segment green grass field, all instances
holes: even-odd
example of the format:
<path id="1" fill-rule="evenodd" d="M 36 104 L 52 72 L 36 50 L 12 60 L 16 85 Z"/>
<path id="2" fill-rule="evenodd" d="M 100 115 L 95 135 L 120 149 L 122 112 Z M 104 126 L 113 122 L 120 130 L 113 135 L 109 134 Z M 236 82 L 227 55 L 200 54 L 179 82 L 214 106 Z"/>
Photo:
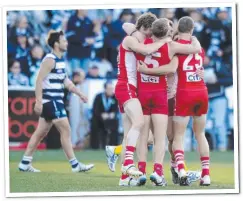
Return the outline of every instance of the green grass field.
<path id="1" fill-rule="evenodd" d="M 194 183 L 189 187 L 182 187 L 173 185 L 171 179 L 169 168 L 169 154 L 166 153 L 164 172 L 168 183 L 168 187 L 158 187 L 152 186 L 151 182 L 147 181 L 146 185 L 142 187 L 119 187 L 118 185 L 120 173 L 120 164 L 118 161 L 115 173 L 110 172 L 107 165 L 104 151 L 89 151 L 91 150 L 76 152 L 76 155 L 79 160 L 85 163 L 95 163 L 95 168 L 86 173 L 72 173 L 69 163 L 68 163 L 62 150 L 51 150 L 47 151 L 40 151 L 36 152 L 34 157 L 33 166 L 41 170 L 41 173 L 27 173 L 19 172 L 17 168 L 19 162 L 23 154 L 23 152 L 10 151 L 10 193 L 19 192 L 72 192 L 95 191 L 108 191 L 139 190 L 143 191 L 150 190 L 156 190 L 199 189 L 234 189 L 234 156 L 233 152 L 211 152 L 211 186 L 207 187 L 199 187 L 198 183 Z M 186 152 L 186 161 L 187 165 L 190 170 L 199 170 L 200 168 L 199 155 L 195 152 Z M 149 162 L 147 166 L 147 174 L 152 173 L 152 153 L 149 152 Z"/>

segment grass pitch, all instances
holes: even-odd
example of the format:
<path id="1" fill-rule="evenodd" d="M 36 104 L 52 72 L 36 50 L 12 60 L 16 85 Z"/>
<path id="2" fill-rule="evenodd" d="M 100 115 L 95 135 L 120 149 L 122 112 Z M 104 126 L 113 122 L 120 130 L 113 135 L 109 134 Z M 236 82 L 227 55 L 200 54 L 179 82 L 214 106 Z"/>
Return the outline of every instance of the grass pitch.
<path id="1" fill-rule="evenodd" d="M 168 183 L 168 187 L 158 187 L 152 186 L 151 182 L 148 179 L 145 186 L 139 187 L 119 187 L 118 185 L 120 173 L 120 164 L 118 160 L 115 173 L 110 172 L 106 163 L 105 153 L 103 150 L 95 151 L 89 151 L 91 150 L 76 152 L 76 155 L 79 160 L 85 163 L 94 163 L 95 167 L 90 172 L 82 173 L 72 173 L 70 166 L 62 150 L 50 150 L 46 151 L 37 151 L 34 156 L 33 166 L 42 171 L 41 173 L 24 173 L 18 171 L 18 164 L 22 157 L 23 152 L 10 151 L 10 193 L 25 192 L 74 192 L 97 191 L 128 191 L 137 190 L 141 191 L 154 190 L 161 190 L 204 189 L 234 189 L 234 152 L 211 152 L 211 186 L 207 187 L 200 187 L 198 182 L 194 183 L 189 187 L 181 187 L 173 184 L 171 180 L 171 175 L 169 169 L 169 155 L 167 152 L 166 155 L 164 165 L 164 172 Z M 186 152 L 185 154 L 186 164 L 190 170 L 200 170 L 200 162 L 198 153 L 194 152 Z M 152 172 L 153 165 L 152 162 L 152 154 L 150 151 L 148 161 L 150 161 L 147 165 L 147 180 Z"/>

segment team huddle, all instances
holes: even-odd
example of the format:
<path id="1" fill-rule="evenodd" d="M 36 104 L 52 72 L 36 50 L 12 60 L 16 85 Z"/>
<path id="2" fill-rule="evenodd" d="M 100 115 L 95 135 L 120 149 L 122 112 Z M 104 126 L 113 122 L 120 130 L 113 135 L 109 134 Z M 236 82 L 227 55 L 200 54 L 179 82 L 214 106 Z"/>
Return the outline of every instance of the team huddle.
<path id="1" fill-rule="evenodd" d="M 115 95 L 118 100 L 123 122 L 124 136 L 123 144 L 117 147 L 107 146 L 106 151 L 109 168 L 114 172 L 117 159 L 121 153 L 122 163 L 122 174 L 119 182 L 119 186 L 140 186 L 146 184 L 146 165 L 149 143 L 153 142 L 153 152 L 154 172 L 150 175 L 150 179 L 155 186 L 167 186 L 163 170 L 163 162 L 165 154 L 166 135 L 168 139 L 168 147 L 171 157 L 171 170 L 173 183 L 184 186 L 200 179 L 200 185 L 205 186 L 210 185 L 209 162 L 209 147 L 204 132 L 208 107 L 208 96 L 207 89 L 203 80 L 203 67 L 204 53 L 198 40 L 192 36 L 194 23 L 190 17 L 184 17 L 179 20 L 177 29 L 174 31 L 172 22 L 165 18 L 158 19 L 152 13 L 145 13 L 138 18 L 136 25 L 128 23 L 123 24 L 123 28 L 127 34 L 120 46 L 118 58 L 118 81 L 115 88 Z M 67 49 L 68 43 L 62 31 L 58 32 L 50 32 L 47 42 L 52 49 L 52 53 L 46 55 L 41 64 L 36 81 L 36 101 L 34 110 L 39 117 L 38 127 L 31 137 L 23 157 L 18 167 L 21 172 L 41 172 L 32 166 L 33 155 L 38 145 L 54 124 L 60 133 L 62 147 L 69 162 L 73 172 L 83 172 L 91 170 L 94 166 L 93 164 L 84 165 L 77 159 L 73 150 L 71 140 L 71 130 L 63 100 L 64 96 L 64 88 L 77 95 L 83 102 L 87 102 L 87 98 L 73 83 L 67 76 L 65 62 L 63 57 Z M 186 171 L 184 159 L 183 137 L 190 117 L 193 117 L 193 129 L 198 145 L 202 168 L 201 172 Z M 134 157 L 135 149 L 138 157 L 138 168 L 135 164 Z"/>
<path id="2" fill-rule="evenodd" d="M 121 169 L 122 173 L 119 183 L 120 186 L 140 186 L 146 184 L 146 164 L 148 149 L 148 142 L 150 133 L 152 133 L 153 145 L 153 155 L 154 169 L 150 179 L 154 185 L 161 186 L 167 186 L 163 170 L 163 161 L 165 153 L 166 134 L 168 138 L 168 147 L 171 157 L 171 170 L 173 183 L 183 186 L 188 186 L 193 181 L 200 179 L 200 186 L 206 186 L 210 185 L 209 163 L 209 147 L 204 132 L 206 121 L 206 115 L 208 108 L 208 95 L 206 86 L 203 80 L 203 68 L 204 52 L 200 44 L 196 38 L 192 36 L 194 25 L 192 18 L 188 17 L 183 17 L 179 20 L 177 30 L 173 31 L 173 23 L 169 20 L 165 18 L 156 19 L 156 16 L 150 13 L 145 13 L 138 18 L 136 25 L 125 23 L 123 28 L 127 34 L 120 46 L 118 69 L 119 67 L 118 80 L 115 90 L 115 95 L 119 103 L 119 107 L 122 114 L 124 133 L 123 145 L 117 147 L 107 146 L 106 151 L 109 168 L 114 172 L 114 166 L 118 156 L 123 148 L 124 152 L 122 155 L 122 165 Z M 190 117 L 193 117 L 193 130 L 198 144 L 202 169 L 198 177 L 191 179 L 189 172 L 185 169 L 184 156 L 183 137 L 187 127 Z M 134 158 L 135 149 L 137 153 L 138 163 L 138 169 L 135 165 Z"/>

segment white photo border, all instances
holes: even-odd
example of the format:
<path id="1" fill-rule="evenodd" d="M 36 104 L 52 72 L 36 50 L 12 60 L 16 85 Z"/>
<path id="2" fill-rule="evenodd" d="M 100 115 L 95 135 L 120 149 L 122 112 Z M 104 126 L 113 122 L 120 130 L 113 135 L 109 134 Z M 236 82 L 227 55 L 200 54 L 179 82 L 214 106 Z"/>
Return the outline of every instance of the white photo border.
<path id="1" fill-rule="evenodd" d="M 53 9 L 57 10 L 80 9 L 80 7 L 83 9 L 111 9 L 130 8 L 146 8 L 149 6 L 144 3 L 120 4 L 122 3 L 112 4 L 94 4 L 90 5 L 82 4 L 70 6 L 66 5 L 60 6 L 51 6 L 49 5 L 45 6 L 41 5 L 29 6 L 4 6 L 2 11 L 3 27 L 3 60 L 4 64 L 3 69 L 4 74 L 3 77 L 4 92 L 3 90 L 4 98 L 3 102 L 4 104 L 4 142 L 5 178 L 5 196 L 9 198 L 12 197 L 59 197 L 82 196 L 96 196 L 119 195 L 123 195 L 127 196 L 132 195 L 163 195 L 174 194 L 174 195 L 185 194 L 235 194 L 239 193 L 239 144 L 238 137 L 239 133 L 238 120 L 238 87 L 237 64 L 237 54 L 236 21 L 236 2 L 217 2 L 213 3 L 209 2 L 201 3 L 184 3 L 151 3 L 148 8 L 161 8 L 206 7 L 232 7 L 232 25 L 233 67 L 233 76 L 234 112 L 234 175 L 235 188 L 231 189 L 187 190 L 161 190 L 139 191 L 108 191 L 86 192 L 45 192 L 41 193 L 37 192 L 29 193 L 10 193 L 10 181 L 9 158 L 9 145 L 8 122 L 8 103 L 7 60 L 7 30 L 6 17 L 7 11 L 24 10 L 46 10 Z"/>

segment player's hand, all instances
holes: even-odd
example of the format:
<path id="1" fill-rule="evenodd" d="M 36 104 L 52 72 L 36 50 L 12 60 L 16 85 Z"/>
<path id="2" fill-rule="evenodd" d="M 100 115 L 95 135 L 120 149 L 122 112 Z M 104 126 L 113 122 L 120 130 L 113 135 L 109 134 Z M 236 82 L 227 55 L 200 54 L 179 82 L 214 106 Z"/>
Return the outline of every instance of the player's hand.
<path id="1" fill-rule="evenodd" d="M 79 96 L 81 100 L 85 103 L 89 102 L 88 101 L 88 99 L 84 94 L 80 93 Z"/>
<path id="2" fill-rule="evenodd" d="M 179 36 L 178 31 L 175 31 L 172 38 L 173 38 L 174 42 L 175 41 L 179 40 Z"/>
<path id="3" fill-rule="evenodd" d="M 39 116 L 41 115 L 43 108 L 43 106 L 41 102 L 37 101 L 36 102 L 34 108 L 35 113 Z"/>
<path id="4" fill-rule="evenodd" d="M 197 37 L 193 36 L 191 36 L 191 40 L 193 42 L 191 43 L 196 42 L 198 41 Z"/>
<path id="5" fill-rule="evenodd" d="M 142 73 L 146 73 L 147 71 L 147 66 L 143 61 L 139 60 L 138 62 L 137 60 L 137 71 Z"/>
<path id="6" fill-rule="evenodd" d="M 204 79 L 204 69 L 197 69 L 196 72 L 197 75 L 202 79 Z"/>

